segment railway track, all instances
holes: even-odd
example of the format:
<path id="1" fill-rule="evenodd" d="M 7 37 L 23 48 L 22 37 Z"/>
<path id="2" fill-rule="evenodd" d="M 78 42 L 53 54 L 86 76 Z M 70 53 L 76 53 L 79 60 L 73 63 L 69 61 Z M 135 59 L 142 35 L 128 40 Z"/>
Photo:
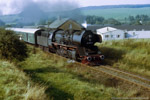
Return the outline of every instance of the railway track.
<path id="1" fill-rule="evenodd" d="M 126 82 L 131 83 L 133 84 L 149 90 L 150 92 L 150 79 L 147 79 L 143 77 L 133 74 L 132 74 L 128 72 L 122 71 L 118 69 L 113 68 L 108 66 L 104 66 L 94 67 L 83 65 L 86 67 L 90 68 L 92 70 L 97 72 L 98 73 L 103 73 L 112 77 L 122 80 Z"/>
<path id="2" fill-rule="evenodd" d="M 86 67 L 94 71 L 96 72 L 94 73 L 101 73 L 99 74 L 103 73 L 112 77 L 116 78 L 120 80 L 122 80 L 126 82 L 131 83 L 135 85 L 139 86 L 145 89 L 148 89 L 150 92 L 150 79 L 145 78 L 131 73 L 127 72 L 114 68 L 113 68 L 109 66 L 100 66 L 96 67 L 90 66 L 76 62 L 76 64 L 80 66 L 81 67 Z"/>

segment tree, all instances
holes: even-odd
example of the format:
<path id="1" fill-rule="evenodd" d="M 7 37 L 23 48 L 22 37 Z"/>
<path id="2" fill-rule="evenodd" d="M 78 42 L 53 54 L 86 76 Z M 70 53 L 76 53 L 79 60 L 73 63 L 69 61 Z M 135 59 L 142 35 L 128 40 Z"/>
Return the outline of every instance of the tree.
<path id="1" fill-rule="evenodd" d="M 27 47 L 24 42 L 19 40 L 19 38 L 13 31 L 7 30 L 0 28 L 0 58 L 7 59 L 11 61 L 16 60 L 16 61 L 20 61 L 25 60 L 23 59 L 27 57 Z"/>
<path id="2" fill-rule="evenodd" d="M 130 22 L 133 22 L 135 20 L 134 16 L 129 16 L 128 18 Z"/>
<path id="3" fill-rule="evenodd" d="M 121 25 L 121 23 L 115 19 L 111 18 L 110 18 L 106 20 L 105 19 L 104 24 L 108 24 L 117 25 Z"/>
<path id="4" fill-rule="evenodd" d="M 104 17 L 94 16 L 87 16 L 86 19 L 87 23 L 90 24 L 103 24 L 104 19 L 105 21 Z"/>

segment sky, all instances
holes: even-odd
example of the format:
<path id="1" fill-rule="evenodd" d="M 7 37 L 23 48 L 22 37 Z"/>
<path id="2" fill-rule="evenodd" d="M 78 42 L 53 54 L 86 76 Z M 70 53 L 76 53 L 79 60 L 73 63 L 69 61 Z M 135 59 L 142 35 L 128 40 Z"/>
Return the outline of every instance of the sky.
<path id="1" fill-rule="evenodd" d="M 52 4 L 57 5 L 53 10 L 55 9 L 59 9 L 66 8 L 64 9 L 72 8 L 72 9 L 81 7 L 92 6 L 97 6 L 108 5 L 112 5 L 129 4 L 150 4 L 150 0 L 0 0 L 0 15 L 5 15 L 18 13 L 22 11 L 25 7 L 31 3 L 35 3 L 42 6 L 41 7 L 41 8 L 46 9 L 48 9 L 48 7 L 54 5 Z"/>
<path id="2" fill-rule="evenodd" d="M 93 6 L 106 5 L 114 5 L 127 4 L 150 4 L 150 0 L 76 0 L 78 1 L 80 6 Z"/>

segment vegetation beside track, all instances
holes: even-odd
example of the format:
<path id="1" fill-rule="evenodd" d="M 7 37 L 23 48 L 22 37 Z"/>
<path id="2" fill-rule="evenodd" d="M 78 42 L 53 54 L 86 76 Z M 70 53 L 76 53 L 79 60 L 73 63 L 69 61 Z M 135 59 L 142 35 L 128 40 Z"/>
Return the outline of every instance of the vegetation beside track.
<path id="1" fill-rule="evenodd" d="M 14 64 L 4 60 L 0 60 L 0 100 L 45 100 L 47 99 L 47 95 L 44 92 L 46 88 L 47 87 L 43 86 L 33 83 L 27 75 L 22 71 L 17 68 Z"/>
<path id="2" fill-rule="evenodd" d="M 148 97 L 150 93 L 140 88 L 123 82 L 123 81 L 108 77 L 102 73 L 102 74 L 93 71 L 85 65 L 75 62 L 73 63 L 67 59 L 54 54 L 44 52 L 39 49 L 37 49 L 32 46 L 28 46 L 28 50 L 23 43 L 20 44 L 18 40 L 15 35 L 9 34 L 12 32 L 3 30 L 2 32 L 7 33 L 2 36 L 1 34 L 0 39 L 4 41 L 0 41 L 0 45 L 4 49 L 0 48 L 0 58 L 2 58 L 0 61 L 0 99 L 5 100 L 60 100 L 64 100 L 68 99 L 73 100 L 109 100 L 116 97 Z M 129 40 L 130 42 L 123 42 L 127 48 L 121 48 L 118 42 L 112 42 L 106 43 L 100 44 L 101 50 L 106 57 L 105 63 L 115 66 L 120 64 L 117 62 L 127 56 L 124 55 L 129 53 L 126 51 L 130 51 L 136 48 L 140 48 L 141 44 L 147 46 L 147 49 L 141 49 L 145 54 L 145 50 L 149 55 L 149 51 L 146 51 L 149 48 L 147 42 L 141 42 L 143 43 L 137 41 L 137 45 L 133 44 L 132 40 Z M 22 53 L 20 46 L 22 44 L 27 49 L 24 53 L 26 54 L 22 56 L 21 62 L 19 62 L 21 57 Z M 8 38 L 7 36 L 8 41 L 5 40 L 6 34 L 11 36 Z M 147 70 L 149 65 L 145 60 L 145 64 L 143 61 L 143 66 L 147 63 Z M 15 40 L 10 37 L 14 36 L 16 40 Z M 17 45 L 15 45 L 15 41 L 18 41 Z M 142 52 L 137 50 L 142 56 Z M 18 48 L 21 50 L 17 53 Z M 10 51 L 7 51 L 10 46 Z M 25 57 L 28 53 L 28 58 Z M 147 55 L 145 59 L 148 60 Z M 8 46 L 4 45 L 6 42 L 7 45 Z M 112 47 L 109 46 L 110 43 Z M 129 43 L 131 44 L 128 47 Z M 11 46 L 11 42 L 13 43 Z"/>
<path id="3" fill-rule="evenodd" d="M 0 28 L 0 100 L 45 100 L 47 99 L 47 95 L 45 93 L 46 86 L 42 86 L 32 82 L 28 76 L 20 69 L 17 68 L 16 64 L 21 61 L 25 60 L 25 59 L 27 56 L 28 50 L 26 44 L 22 41 L 20 41 L 18 36 L 12 31 L 6 30 L 2 28 Z"/>
<path id="4" fill-rule="evenodd" d="M 149 78 L 150 74 L 150 40 L 146 39 L 127 39 L 125 40 L 120 40 L 110 41 L 106 41 L 101 44 L 98 43 L 97 45 L 100 49 L 100 50 L 105 56 L 105 64 L 107 65 L 111 65 L 112 67 L 116 67 L 127 71 L 137 73 L 141 75 L 148 76 Z"/>
<path id="5" fill-rule="evenodd" d="M 1 72 L 0 76 L 3 76 L 1 80 L 5 79 L 3 80 L 5 81 L 1 81 L 0 86 L 1 95 L 0 97 L 5 99 L 16 100 L 16 97 L 18 100 L 22 100 L 22 98 L 26 98 L 30 97 L 34 100 L 64 100 L 68 99 L 73 100 L 109 100 L 113 97 L 147 97 L 149 96 L 148 92 L 145 91 L 140 88 L 133 85 L 130 85 L 114 78 L 107 77 L 107 75 L 101 74 L 94 71 L 93 71 L 84 65 L 81 64 L 76 62 L 74 63 L 69 62 L 68 59 L 66 59 L 57 55 L 49 53 L 44 52 L 39 49 L 35 49 L 31 46 L 28 46 L 29 50 L 29 54 L 28 58 L 21 62 L 17 62 L 16 66 L 13 64 L 6 61 L 1 60 Z M 6 68 L 5 66 L 5 62 L 9 64 Z M 32 85 L 28 85 L 28 82 L 32 83 L 30 84 Z M 27 100 L 31 100 L 31 99 L 24 99 Z M 30 89 L 27 87 L 30 86 Z M 20 71 L 23 70 L 24 72 Z"/>
<path id="6" fill-rule="evenodd" d="M 24 60 L 27 56 L 27 47 L 24 42 L 19 40 L 19 37 L 15 34 L 16 33 L 10 30 L 6 30 L 2 28 L 0 28 L 0 59 L 6 59 L 10 61 L 20 61 Z"/>
<path id="7" fill-rule="evenodd" d="M 124 82 L 113 78 L 108 77 L 103 74 L 97 73 L 93 71 L 84 65 L 81 64 L 76 62 L 72 64 L 69 60 L 54 54 L 42 52 L 40 49 L 36 49 L 36 54 L 30 53 L 28 58 L 24 61 L 18 64 L 18 67 L 24 70 L 29 76 L 33 82 L 41 84 L 44 84 L 47 88 L 45 92 L 49 97 L 49 98 L 53 98 L 55 100 L 64 100 L 68 99 L 75 100 L 109 100 L 113 97 L 145 97 L 149 95 L 143 90 L 139 87 L 134 86 L 132 85 L 124 84 Z M 30 51 L 34 50 L 31 46 Z"/>

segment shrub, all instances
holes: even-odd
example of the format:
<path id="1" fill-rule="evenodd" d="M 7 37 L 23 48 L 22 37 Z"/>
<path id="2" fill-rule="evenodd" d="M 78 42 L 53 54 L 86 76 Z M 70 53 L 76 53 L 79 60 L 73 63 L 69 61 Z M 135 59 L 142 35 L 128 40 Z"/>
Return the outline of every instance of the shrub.
<path id="1" fill-rule="evenodd" d="M 19 38 L 13 31 L 9 30 L 7 30 L 0 28 L 0 58 L 5 59 L 7 59 L 11 61 L 13 60 L 20 61 L 25 60 L 23 59 L 27 57 L 27 47 L 24 42 L 19 40 Z"/>

